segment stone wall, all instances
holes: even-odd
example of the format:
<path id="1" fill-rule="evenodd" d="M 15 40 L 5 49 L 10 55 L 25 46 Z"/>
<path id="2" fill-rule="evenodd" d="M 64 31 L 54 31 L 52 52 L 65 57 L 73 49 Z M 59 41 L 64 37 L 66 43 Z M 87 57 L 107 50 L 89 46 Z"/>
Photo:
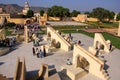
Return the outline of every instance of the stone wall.
<path id="1" fill-rule="evenodd" d="M 17 61 L 14 75 L 13 80 L 26 80 L 26 70 L 25 59 L 24 57 L 23 61 L 20 61 L 20 58 L 18 56 Z"/>
<path id="2" fill-rule="evenodd" d="M 26 24 L 26 21 L 29 20 L 30 20 L 32 23 L 34 19 L 35 21 L 35 17 L 29 18 L 10 18 L 10 14 L 0 14 L 0 24 L 1 24 L 3 20 L 2 20 L 4 16 L 7 20 L 7 22 L 14 22 L 16 24 Z"/>
<path id="3" fill-rule="evenodd" d="M 60 17 L 49 17 L 48 20 L 53 21 L 60 21 Z"/>
<path id="4" fill-rule="evenodd" d="M 11 18 L 6 20 L 9 22 L 14 22 L 16 24 L 24 24 L 25 22 L 25 18 Z"/>
<path id="5" fill-rule="evenodd" d="M 20 59 L 18 56 L 16 64 L 15 71 L 14 75 L 13 80 L 17 80 L 17 77 L 18 73 L 17 75 L 19 65 Z"/>
<path id="6" fill-rule="evenodd" d="M 72 20 L 79 22 L 87 22 L 85 21 L 97 22 L 99 20 L 96 18 L 91 18 L 93 17 L 88 18 L 87 15 L 81 14 L 80 14 L 76 17 L 72 17 Z"/>
<path id="7" fill-rule="evenodd" d="M 99 59 L 93 55 L 89 52 L 85 50 L 85 49 L 78 45 L 74 45 L 73 58 L 73 64 L 77 69 L 77 60 L 79 59 L 76 59 L 80 56 L 85 58 L 89 63 L 89 70 L 88 68 L 89 72 L 90 73 L 104 80 L 108 80 L 107 79 L 103 72 L 104 71 L 103 66 L 104 66 L 104 62 Z"/>
<path id="8" fill-rule="evenodd" d="M 78 16 L 76 17 L 72 17 L 72 20 L 80 22 L 86 22 L 87 20 L 87 15 L 83 14 L 78 14 Z"/>
<path id="9" fill-rule="evenodd" d="M 5 39 L 6 37 L 5 30 L 4 29 L 0 29 L 0 39 Z"/>
<path id="10" fill-rule="evenodd" d="M 41 15 L 39 18 L 39 24 L 42 25 L 46 25 L 46 23 L 48 19 L 47 14 L 45 12 L 42 17 Z"/>
<path id="11" fill-rule="evenodd" d="M 120 36 L 120 20 L 119 22 L 118 33 L 119 38 Z"/>
<path id="12" fill-rule="evenodd" d="M 99 46 L 103 45 L 104 49 L 103 50 L 108 53 L 109 53 L 109 46 L 102 35 L 103 34 L 97 33 L 95 33 L 94 42 L 94 48 L 96 48 L 97 44 L 98 46 L 101 45 Z M 97 43 L 98 41 L 98 44 Z"/>
<path id="13" fill-rule="evenodd" d="M 71 45 L 58 33 L 51 27 L 47 27 L 47 35 L 49 32 L 51 36 L 51 40 L 55 39 L 56 42 L 60 42 L 61 45 L 60 48 L 66 51 L 72 50 L 71 49 Z"/>
<path id="14" fill-rule="evenodd" d="M 91 17 L 86 19 L 88 20 L 86 21 L 96 22 L 99 20 L 97 18 L 93 18 Z"/>

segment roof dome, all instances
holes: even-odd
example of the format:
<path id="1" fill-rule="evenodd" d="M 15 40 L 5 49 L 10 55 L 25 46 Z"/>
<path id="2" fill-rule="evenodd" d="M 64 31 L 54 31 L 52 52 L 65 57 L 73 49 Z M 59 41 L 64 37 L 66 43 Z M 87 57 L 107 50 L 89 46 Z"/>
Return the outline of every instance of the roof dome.
<path id="1" fill-rule="evenodd" d="M 28 1 L 26 1 L 24 7 L 25 8 L 29 8 L 29 4 Z"/>

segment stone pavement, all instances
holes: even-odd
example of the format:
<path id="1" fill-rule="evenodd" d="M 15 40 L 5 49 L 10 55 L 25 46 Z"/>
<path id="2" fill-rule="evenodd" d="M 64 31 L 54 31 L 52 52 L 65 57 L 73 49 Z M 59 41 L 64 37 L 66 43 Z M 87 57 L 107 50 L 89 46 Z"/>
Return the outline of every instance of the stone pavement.
<path id="1" fill-rule="evenodd" d="M 111 78 L 111 80 L 119 80 L 120 78 L 120 62 L 119 64 L 120 58 L 120 50 L 116 49 L 111 52 L 111 53 L 103 55 L 105 60 L 106 60 L 106 64 L 105 62 L 106 66 L 105 69 L 106 69 Z"/>
<path id="2" fill-rule="evenodd" d="M 53 26 L 58 26 L 58 25 L 62 26 L 69 25 L 75 25 L 73 26 L 77 25 L 75 26 L 80 25 L 80 26 L 83 25 L 84 26 L 88 24 L 78 22 L 72 21 L 55 21 L 57 22 L 53 21 L 47 21 L 47 23 Z"/>
<path id="3" fill-rule="evenodd" d="M 21 60 L 24 56 L 25 58 L 27 71 L 27 75 L 29 76 L 33 75 L 39 70 L 41 63 L 45 63 L 51 66 L 52 67 L 53 65 L 56 69 L 58 73 L 59 72 L 61 71 L 61 66 L 66 64 L 67 57 L 68 59 L 69 57 L 72 61 L 72 51 L 68 52 L 66 52 L 62 50 L 56 50 L 56 51 L 52 53 L 48 53 L 46 57 L 44 58 L 37 58 L 37 56 L 33 56 L 32 52 L 32 48 L 33 46 L 32 42 L 30 43 L 24 43 L 16 47 L 16 49 L 5 55 L 1 56 L 0 57 L 0 74 L 4 74 L 3 75 L 8 77 L 9 78 L 13 78 L 16 64 L 17 57 L 19 56 Z M 115 53 L 110 53 L 110 55 L 105 55 L 105 58 L 108 59 L 108 64 L 111 65 L 109 66 L 114 68 L 108 68 L 109 72 L 110 72 L 110 76 L 113 77 L 113 78 L 110 79 L 113 80 L 117 80 L 120 79 L 120 76 L 118 76 L 120 73 L 119 71 L 120 67 L 119 63 L 115 63 L 120 60 L 119 57 L 120 55 L 119 54 L 120 50 L 115 51 Z M 79 40 L 81 40 L 82 45 L 87 51 L 89 46 L 93 45 L 93 39 L 82 34 L 77 34 L 78 33 L 74 34 L 70 34 L 73 36 L 73 41 L 76 42 Z M 89 74 L 87 75 L 80 80 L 100 80 L 100 79 L 91 74 Z M 49 43 L 45 41 L 41 41 L 43 42 L 40 42 L 40 44 L 44 44 Z M 62 77 L 62 80 L 69 80 L 71 79 L 67 78 Z M 115 78 L 114 77 L 116 77 L 116 76 L 113 75 L 117 74 L 117 76 L 117 79 Z M 113 63 L 112 60 L 113 60 L 117 61 Z M 110 71 L 113 70 L 114 70 L 115 68 L 115 71 Z M 61 74 L 62 76 L 65 74 Z"/>

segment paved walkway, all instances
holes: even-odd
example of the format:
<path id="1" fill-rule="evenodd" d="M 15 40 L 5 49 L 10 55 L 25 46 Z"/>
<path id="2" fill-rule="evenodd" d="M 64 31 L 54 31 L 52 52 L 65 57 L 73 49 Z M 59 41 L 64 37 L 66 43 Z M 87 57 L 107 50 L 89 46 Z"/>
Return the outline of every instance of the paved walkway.
<path id="1" fill-rule="evenodd" d="M 58 26 L 58 25 L 62 26 L 67 25 L 84 25 L 82 26 L 88 25 L 83 23 L 72 21 L 65 21 L 67 22 L 63 21 L 55 21 L 57 22 L 53 21 L 47 21 L 47 23 L 53 26 Z"/>
<path id="2" fill-rule="evenodd" d="M 97 33 L 106 32 L 101 29 L 84 29 L 82 30 L 90 33 Z"/>
<path id="3" fill-rule="evenodd" d="M 119 64 L 120 58 L 120 50 L 116 49 L 110 53 L 104 55 L 104 59 L 106 60 L 106 64 L 105 62 L 106 66 L 105 69 L 107 70 L 109 75 L 110 75 L 111 79 L 112 80 L 119 80 L 120 78 L 120 62 Z"/>
<path id="4" fill-rule="evenodd" d="M 33 56 L 32 51 L 32 46 L 33 48 L 32 42 L 30 43 L 24 43 L 20 45 L 14 50 L 7 54 L 3 56 L 0 56 L 0 74 L 4 74 L 3 75 L 8 77 L 9 78 L 13 78 L 16 64 L 17 57 L 19 56 L 21 60 L 24 56 L 26 61 L 27 75 L 34 75 L 37 71 L 38 70 L 39 70 L 41 63 L 46 63 L 51 66 L 54 66 L 58 72 L 61 71 L 61 66 L 66 64 L 66 62 L 67 58 L 71 58 L 72 61 L 72 51 L 68 52 L 66 52 L 62 50 L 56 50 L 56 51 L 52 53 L 48 53 L 47 57 L 43 58 L 37 58 L 37 56 Z M 120 68 L 120 64 L 115 62 L 120 61 L 119 55 L 120 57 L 119 51 L 120 53 L 120 50 L 116 50 L 112 52 L 114 53 L 110 53 L 110 55 L 105 55 L 105 57 L 107 60 L 108 61 L 107 64 L 110 65 L 108 69 L 108 72 L 110 72 L 110 76 L 112 77 L 111 80 L 116 80 L 120 79 L 119 73 L 120 74 L 119 70 Z M 84 35 L 80 34 L 72 34 L 73 38 L 73 41 L 78 42 L 76 41 L 81 40 L 82 43 L 84 48 L 87 50 L 89 49 L 87 48 L 93 44 L 93 39 Z M 87 75 L 80 80 L 99 80 L 101 79 L 97 78 L 94 76 L 90 74 Z M 44 44 L 49 43 L 45 41 L 41 41 L 43 42 L 40 42 L 40 44 Z M 62 78 L 62 80 L 69 80 L 71 79 L 66 79 Z"/>

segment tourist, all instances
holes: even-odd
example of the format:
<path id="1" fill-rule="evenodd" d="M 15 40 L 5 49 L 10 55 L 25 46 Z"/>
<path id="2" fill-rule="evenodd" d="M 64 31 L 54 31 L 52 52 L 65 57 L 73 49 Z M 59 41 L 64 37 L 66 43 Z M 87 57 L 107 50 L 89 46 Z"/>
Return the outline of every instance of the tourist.
<path id="1" fill-rule="evenodd" d="M 11 49 L 12 45 L 12 41 L 10 37 L 9 39 L 9 46 Z"/>
<path id="2" fill-rule="evenodd" d="M 16 44 L 16 37 L 13 37 L 13 44 Z"/>
<path id="3" fill-rule="evenodd" d="M 43 48 L 43 56 L 46 57 L 46 50 L 44 45 Z"/>
<path id="4" fill-rule="evenodd" d="M 69 37 L 71 37 L 71 33 L 69 33 Z"/>
<path id="5" fill-rule="evenodd" d="M 70 60 L 71 59 L 67 59 L 67 65 L 71 65 L 72 64 Z"/>
<path id="6" fill-rule="evenodd" d="M 36 50 L 37 58 L 39 58 L 39 51 L 37 47 Z"/>
<path id="7" fill-rule="evenodd" d="M 33 55 L 35 55 L 35 48 L 33 47 L 32 51 L 33 49 Z"/>
<path id="8" fill-rule="evenodd" d="M 112 48 L 112 43 L 110 43 L 110 47 L 109 49 L 111 52 Z"/>
<path id="9" fill-rule="evenodd" d="M 37 41 L 38 40 L 34 39 L 34 45 L 37 46 Z"/>
<path id="10" fill-rule="evenodd" d="M 42 54 L 41 48 L 39 52 L 39 57 L 42 58 L 43 56 L 43 52 Z"/>
<path id="11" fill-rule="evenodd" d="M 68 41 L 72 41 L 73 39 L 72 34 L 71 36 L 71 32 L 70 34 L 69 32 Z"/>
<path id="12" fill-rule="evenodd" d="M 96 52 L 95 56 L 98 56 L 99 54 L 99 49 L 97 49 Z"/>
<path id="13" fill-rule="evenodd" d="M 33 40 L 33 46 L 35 46 L 35 40 Z"/>
<path id="14" fill-rule="evenodd" d="M 78 44 L 79 45 L 81 45 L 81 41 L 79 39 Z"/>

